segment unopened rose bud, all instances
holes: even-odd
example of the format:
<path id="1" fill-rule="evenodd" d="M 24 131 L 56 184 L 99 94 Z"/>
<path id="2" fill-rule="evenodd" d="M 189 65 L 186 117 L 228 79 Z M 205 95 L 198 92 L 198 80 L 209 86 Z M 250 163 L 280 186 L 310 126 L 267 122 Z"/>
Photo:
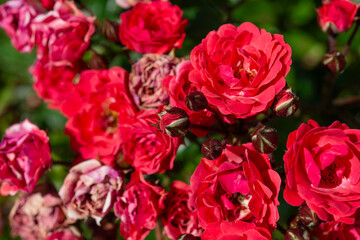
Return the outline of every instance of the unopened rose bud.
<path id="1" fill-rule="evenodd" d="M 327 53 L 324 57 L 322 62 L 328 69 L 328 70 L 334 73 L 338 73 L 342 71 L 345 68 L 346 64 L 345 58 L 343 54 L 339 51 L 334 51 Z"/>
<path id="2" fill-rule="evenodd" d="M 274 113 L 278 116 L 285 117 L 289 117 L 293 115 L 296 111 L 298 107 L 298 98 L 292 90 L 291 88 L 286 88 L 281 91 L 277 94 L 274 102 L 272 106 L 272 109 Z"/>
<path id="3" fill-rule="evenodd" d="M 255 149 L 256 150 L 261 153 L 266 154 L 272 153 L 277 148 L 278 140 L 277 131 L 274 129 L 260 124 L 254 129 L 252 129 L 252 132 L 251 137 L 252 143 Z"/>
<path id="4" fill-rule="evenodd" d="M 206 98 L 202 92 L 198 91 L 193 91 L 195 92 L 191 92 L 186 96 L 185 103 L 189 110 L 194 111 L 200 111 L 204 109 L 208 106 L 208 103 Z"/>
<path id="5" fill-rule="evenodd" d="M 92 56 L 89 63 L 91 69 L 99 70 L 102 69 L 106 69 L 108 68 L 108 64 L 107 64 L 105 59 L 94 51 L 92 49 Z"/>
<path id="6" fill-rule="evenodd" d="M 109 20 L 105 19 L 104 21 L 105 21 L 104 29 L 103 30 L 106 37 L 112 42 L 116 43 L 120 42 L 119 37 L 119 24 L 115 22 L 113 22 Z"/>
<path id="7" fill-rule="evenodd" d="M 206 159 L 213 160 L 218 158 L 221 156 L 223 149 L 222 144 L 216 139 L 215 139 L 209 138 L 211 139 L 206 139 L 202 145 L 201 150 L 201 151 L 203 155 Z"/>
<path id="8" fill-rule="evenodd" d="M 190 234 L 185 234 L 181 235 L 178 239 L 177 237 L 177 240 L 200 240 L 200 237 L 196 237 Z"/>
<path id="9" fill-rule="evenodd" d="M 307 205 L 305 205 L 300 208 L 298 216 L 299 216 L 299 221 L 305 226 L 309 228 L 315 227 L 319 222 L 319 219 L 316 213 L 311 210 Z"/>
<path id="10" fill-rule="evenodd" d="M 159 125 L 160 129 L 162 132 L 167 134 L 172 137 L 180 137 L 184 136 L 189 129 L 190 127 L 190 123 L 188 114 L 183 110 L 181 108 L 175 107 L 160 113 L 160 115 L 161 119 Z"/>
<path id="11" fill-rule="evenodd" d="M 288 230 L 285 236 L 284 240 L 310 240 L 310 236 L 309 232 L 305 229 L 295 228 L 297 229 L 292 229 Z"/>

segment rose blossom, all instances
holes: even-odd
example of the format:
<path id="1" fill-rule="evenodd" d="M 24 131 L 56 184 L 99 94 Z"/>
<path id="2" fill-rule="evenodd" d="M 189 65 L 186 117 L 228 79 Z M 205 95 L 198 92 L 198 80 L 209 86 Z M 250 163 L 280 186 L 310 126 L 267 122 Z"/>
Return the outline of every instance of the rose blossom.
<path id="1" fill-rule="evenodd" d="M 126 189 L 123 193 L 122 196 L 117 198 L 117 201 L 114 206 L 115 215 L 120 218 L 120 232 L 121 236 L 128 240 L 143 240 L 155 226 L 157 219 L 160 214 L 160 206 L 164 203 L 162 203 L 165 192 L 161 187 L 156 186 L 145 180 L 140 172 L 138 171 L 132 173 L 130 182 L 126 185 Z"/>
<path id="2" fill-rule="evenodd" d="M 34 33 L 31 28 L 34 18 L 38 15 L 42 13 L 42 9 L 30 0 L 10 0 L 0 6 L 0 27 L 4 29 L 7 34 L 11 39 L 12 44 L 18 51 L 23 52 L 29 52 L 33 49 L 34 43 Z"/>
<path id="3" fill-rule="evenodd" d="M 166 77 L 171 76 L 175 76 L 175 71 L 176 67 L 181 61 L 180 59 L 171 57 L 166 55 L 150 54 L 146 54 L 136 63 L 132 66 L 132 70 L 130 75 L 129 88 L 132 95 L 136 104 L 138 105 L 140 109 L 146 109 L 157 108 L 161 105 L 167 105 L 169 102 L 169 96 L 166 89 L 166 86 L 164 86 L 164 81 Z"/>
<path id="4" fill-rule="evenodd" d="M 232 222 L 240 221 L 253 222 L 260 226 L 266 227 L 270 232 L 274 229 L 279 218 L 277 207 L 279 205 L 278 198 L 281 180 L 279 175 L 271 167 L 268 156 L 260 153 L 254 150 L 251 143 L 238 146 L 227 145 L 221 156 L 214 160 L 210 160 L 203 158 L 191 177 L 191 187 L 193 192 L 192 199 L 198 213 L 200 226 L 207 229 L 211 223 L 219 222 L 225 220 Z"/>
<path id="5" fill-rule="evenodd" d="M 136 109 L 127 90 L 128 73 L 123 69 L 119 67 L 114 67 L 107 70 L 88 70 L 81 73 L 79 82 L 76 87 L 76 90 L 70 100 L 65 103 L 62 108 L 63 112 L 70 117 L 65 127 L 65 133 L 70 136 L 72 148 L 81 154 L 84 159 L 94 158 L 98 158 L 103 162 L 109 165 L 115 165 L 115 157 L 120 149 L 122 140 L 120 137 L 120 126 L 119 119 L 131 116 L 135 114 Z"/>
<path id="6" fill-rule="evenodd" d="M 36 32 L 35 40 L 37 47 L 37 58 L 50 65 L 73 66 L 73 63 L 82 58 L 83 54 L 90 44 L 90 36 L 95 32 L 94 20 L 93 18 L 87 17 L 77 8 L 74 2 L 65 0 L 60 0 L 55 3 L 52 11 L 38 16 L 34 19 L 34 23 L 32 25 L 32 30 Z"/>
<path id="7" fill-rule="evenodd" d="M 266 110 L 270 107 L 276 95 L 286 85 L 285 78 L 290 69 L 291 61 L 291 47 L 283 41 L 283 36 L 276 34 L 272 35 L 263 29 L 259 29 L 254 25 L 248 22 L 242 24 L 238 27 L 228 24 L 222 25 L 219 30 L 210 32 L 200 45 L 194 48 L 191 53 L 191 63 L 194 68 L 191 72 L 189 77 L 191 82 L 204 94 L 208 101 L 209 105 L 217 109 L 224 115 L 232 115 L 238 118 L 248 118 Z"/>
<path id="8" fill-rule="evenodd" d="M 181 48 L 185 35 L 185 28 L 189 22 L 182 18 L 182 12 L 179 7 L 168 2 L 162 1 L 154 1 L 156 2 L 146 3 L 139 2 L 133 9 L 121 14 L 120 16 L 119 37 L 121 42 L 131 50 L 141 53 L 152 53 L 163 54 L 174 48 Z"/>
<path id="9" fill-rule="evenodd" d="M 333 221 L 332 222 L 328 222 L 322 223 L 316 227 L 311 231 L 311 236 L 313 237 L 317 237 L 317 239 L 339 240 L 355 240 L 360 239 L 360 228 L 357 226 L 351 224 L 351 225 Z"/>
<path id="10" fill-rule="evenodd" d="M 215 116 L 211 112 L 207 110 L 197 111 L 193 111 L 189 110 L 185 103 L 186 96 L 191 92 L 197 91 L 199 90 L 194 84 L 189 81 L 189 73 L 192 68 L 190 61 L 184 61 L 177 66 L 176 72 L 176 76 L 169 80 L 169 88 L 170 102 L 171 106 L 181 108 L 186 111 L 189 116 L 190 122 L 197 125 L 209 126 L 213 125 L 216 121 Z M 193 133 L 200 137 L 205 137 L 208 131 L 198 130 L 193 128 L 189 128 Z"/>
<path id="11" fill-rule="evenodd" d="M 120 7 L 126 9 L 133 7 L 138 3 L 141 2 L 145 3 L 149 3 L 153 1 L 153 2 L 156 1 L 168 1 L 166 0 L 116 0 L 116 4 Z"/>
<path id="12" fill-rule="evenodd" d="M 318 214 L 319 218 L 325 221 L 329 221 L 333 220 L 351 224 L 359 220 L 360 194 L 360 177 L 359 173 L 360 169 L 360 155 L 359 150 L 360 130 L 354 129 L 349 129 L 348 126 L 337 121 L 328 127 L 320 127 L 314 120 L 309 120 L 307 124 L 303 124 L 296 130 L 289 134 L 287 142 L 287 151 L 284 156 L 284 164 L 286 176 L 286 186 L 284 192 L 284 197 L 287 202 L 294 206 L 299 206 L 305 201 L 311 210 Z"/>
<path id="13" fill-rule="evenodd" d="M 141 171 L 146 174 L 162 173 L 167 170 L 172 169 L 177 150 L 181 142 L 181 139 L 172 137 L 159 131 L 157 127 L 153 126 L 159 123 L 159 118 L 158 113 L 162 111 L 150 110 L 138 112 L 134 117 L 122 120 L 119 127 L 120 131 L 120 137 L 122 141 L 122 148 L 125 161 L 136 169 Z"/>
<path id="14" fill-rule="evenodd" d="M 163 209 L 165 209 L 161 217 L 164 230 L 166 236 L 173 240 L 177 239 L 180 235 L 187 233 L 196 236 L 200 236 L 202 231 L 198 224 L 198 220 L 197 213 L 194 208 L 190 203 L 190 199 L 192 192 L 191 187 L 184 183 L 180 181 L 174 181 L 170 186 L 170 190 L 165 199 Z"/>
<path id="15" fill-rule="evenodd" d="M 92 159 L 80 163 L 71 168 L 69 173 L 66 177 L 62 186 L 59 192 L 61 198 L 68 211 L 68 216 L 73 219 L 84 219 L 90 216 L 96 220 L 97 224 L 100 224 L 101 219 L 109 212 L 112 207 L 116 197 L 120 192 L 123 182 L 122 176 L 114 168 L 101 164 L 99 161 Z"/>
<path id="16" fill-rule="evenodd" d="M 46 238 L 46 240 L 84 240 L 81 236 L 81 235 L 77 230 L 77 229 L 70 227 L 71 228 L 66 228 L 60 229 L 50 235 L 49 234 Z"/>
<path id="17" fill-rule="evenodd" d="M 13 236 L 19 236 L 23 239 L 28 240 L 38 240 L 45 239 L 47 235 L 58 228 L 66 226 L 69 222 L 66 218 L 66 212 L 59 197 L 53 193 L 48 192 L 46 193 L 34 192 L 17 199 L 9 215 L 9 219 L 11 230 Z"/>
<path id="18" fill-rule="evenodd" d="M 336 34 L 341 33 L 349 29 L 352 25 L 357 12 L 358 8 L 357 4 L 351 1 L 345 0 L 330 0 L 328 1 L 323 1 L 323 6 L 317 9 L 317 15 L 318 23 L 323 31 L 329 33 Z"/>
<path id="19" fill-rule="evenodd" d="M 265 228 L 259 227 L 252 223 L 242 222 L 243 221 L 232 222 L 223 221 L 219 222 L 216 222 L 208 225 L 205 231 L 201 236 L 201 240 L 240 240 L 244 239 L 263 240 L 271 240 L 272 238 L 269 232 Z"/>
<path id="20" fill-rule="evenodd" d="M 5 131 L 5 134 L 0 144 L 0 182 L 1 184 L 0 195 L 14 195 L 19 189 L 29 193 L 33 190 L 39 179 L 47 169 L 49 169 L 52 163 L 50 153 L 49 139 L 45 132 L 41 130 L 27 119 L 25 121 L 11 126 Z"/>

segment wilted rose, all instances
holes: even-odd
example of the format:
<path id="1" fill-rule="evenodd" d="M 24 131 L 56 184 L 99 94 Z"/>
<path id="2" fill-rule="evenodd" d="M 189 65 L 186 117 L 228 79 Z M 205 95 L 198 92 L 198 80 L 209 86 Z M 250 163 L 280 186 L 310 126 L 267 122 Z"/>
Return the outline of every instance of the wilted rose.
<path id="1" fill-rule="evenodd" d="M 115 215 L 120 218 L 120 233 L 123 238 L 130 240 L 143 240 L 155 226 L 157 219 L 160 214 L 160 210 L 165 192 L 161 187 L 156 186 L 145 180 L 140 172 L 137 171 L 132 173 L 130 182 L 126 185 L 126 189 L 123 193 L 122 196 L 117 198 L 117 201 L 114 206 Z"/>
<path id="2" fill-rule="evenodd" d="M 18 51 L 23 52 L 31 52 L 35 43 L 34 40 L 34 32 L 31 28 L 31 26 L 35 17 L 43 12 L 40 6 L 36 5 L 35 1 L 27 0 L 10 0 L 0 6 L 0 27 L 4 29 L 7 34 L 11 39 L 12 44 Z"/>
<path id="3" fill-rule="evenodd" d="M 145 3 L 139 2 L 134 8 L 120 15 L 119 37 L 121 42 L 131 50 L 141 53 L 152 53 L 163 54 L 174 48 L 181 48 L 185 35 L 185 28 L 187 25 L 188 21 L 182 18 L 182 10 L 177 6 L 165 1 L 153 1 L 155 2 Z"/>
<path id="4" fill-rule="evenodd" d="M 299 206 L 305 201 L 311 210 L 318 214 L 319 218 L 325 221 L 329 221 L 333 220 L 351 224 L 360 220 L 359 218 L 360 196 L 358 189 L 360 189 L 360 166 L 359 162 L 360 156 L 359 148 L 360 136 L 360 130 L 356 129 L 351 129 L 346 125 L 336 121 L 328 127 L 320 127 L 314 120 L 309 120 L 307 124 L 303 124 L 296 130 L 289 134 L 287 142 L 287 151 L 284 156 L 284 164 L 286 176 L 286 186 L 284 192 L 284 197 L 287 202 L 294 206 Z"/>
<path id="5" fill-rule="evenodd" d="M 291 60 L 291 47 L 283 41 L 283 36 L 276 34 L 271 34 L 262 29 L 257 28 L 254 24 L 247 22 L 237 27 L 233 25 L 229 24 L 222 25 L 219 30 L 210 32 L 202 42 L 191 51 L 191 62 L 194 69 L 190 72 L 189 79 L 206 97 L 210 106 L 218 110 L 224 115 L 230 115 L 244 119 L 255 115 L 266 110 L 270 107 L 276 96 L 286 84 L 285 77 L 290 70 Z"/>
<path id="6" fill-rule="evenodd" d="M 74 219 L 84 219 L 90 216 L 96 220 L 99 225 L 101 220 L 109 211 L 110 211 L 117 195 L 119 195 L 122 187 L 123 181 L 121 174 L 111 167 L 102 164 L 96 160 L 88 160 L 80 163 L 71 168 L 69 174 L 67 175 L 61 188 L 59 194 L 63 202 L 66 207 L 69 218 Z"/>
<path id="7" fill-rule="evenodd" d="M 56 229 L 66 226 L 70 221 L 66 217 L 66 211 L 60 198 L 56 194 L 49 192 L 43 193 L 39 192 L 35 192 L 18 198 L 10 213 L 9 219 L 11 230 L 13 236 L 19 236 L 23 239 L 28 240 L 43 240 Z"/>
<path id="8" fill-rule="evenodd" d="M 49 169 L 52 163 L 50 152 L 49 139 L 46 133 L 33 124 L 28 120 L 13 125 L 7 129 L 3 138 L 0 144 L 0 182 L 1 184 L 0 195 L 14 195 L 19 189 L 29 193 L 33 190 L 36 184 L 45 171 Z"/>
<path id="9" fill-rule="evenodd" d="M 279 218 L 277 207 L 279 205 L 278 196 L 280 189 L 281 180 L 279 174 L 272 169 L 267 155 L 261 154 L 255 150 L 250 143 L 239 146 L 235 146 L 227 145 L 221 156 L 214 160 L 208 160 L 203 158 L 191 177 L 191 187 L 193 192 L 192 201 L 197 210 L 200 224 L 204 229 L 208 229 L 211 223 L 218 223 L 222 221 L 236 222 L 241 221 L 255 223 L 266 228 L 271 232 L 273 231 Z"/>
<path id="10" fill-rule="evenodd" d="M 161 105 L 167 105 L 169 102 L 169 97 L 166 86 L 164 86 L 164 79 L 169 76 L 175 76 L 175 72 L 177 64 L 179 64 L 181 60 L 180 59 L 171 57 L 166 55 L 150 54 L 146 54 L 136 63 L 132 66 L 132 70 L 130 75 L 129 88 L 132 95 L 136 104 L 142 109 L 146 109 L 157 108 Z"/>
<path id="11" fill-rule="evenodd" d="M 190 197 L 192 193 L 190 186 L 180 181 L 174 181 L 170 186 L 170 190 L 165 199 L 163 208 L 164 210 L 162 216 L 161 215 L 162 223 L 166 236 L 173 240 L 177 239 L 177 238 L 186 233 L 195 236 L 200 236 L 203 230 L 199 227 L 197 213 L 195 210 L 194 206 L 191 205 L 190 201 Z"/>

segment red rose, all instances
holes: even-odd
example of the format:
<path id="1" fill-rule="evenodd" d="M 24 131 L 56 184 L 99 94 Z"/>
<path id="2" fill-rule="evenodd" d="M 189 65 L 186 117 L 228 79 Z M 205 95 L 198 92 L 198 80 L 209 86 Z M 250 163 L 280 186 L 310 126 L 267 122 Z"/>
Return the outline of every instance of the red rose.
<path id="1" fill-rule="evenodd" d="M 65 0 L 64 1 L 60 0 L 55 3 L 53 10 L 45 14 L 37 16 L 32 25 L 32 29 L 36 34 L 35 40 L 37 47 L 37 58 L 50 65 L 73 66 L 73 63 L 82 58 L 83 54 L 90 44 L 90 36 L 95 32 L 95 27 L 93 23 L 94 19 L 85 16 L 76 6 L 74 2 Z"/>
<path id="2" fill-rule="evenodd" d="M 45 240 L 84 240 L 81 236 L 81 235 L 76 229 L 70 228 L 66 228 L 58 230 L 45 238 L 47 239 Z"/>
<path id="3" fill-rule="evenodd" d="M 52 10 L 55 3 L 55 0 L 40 0 L 41 3 L 44 8 L 48 10 Z"/>
<path id="4" fill-rule="evenodd" d="M 47 169 L 49 169 L 52 163 L 50 153 L 49 139 L 46 133 L 33 124 L 28 120 L 23 121 L 23 122 L 13 125 L 7 129 L 0 145 L 0 181 L 1 185 L 0 192 L 1 195 L 14 195 L 19 189 L 29 193 L 33 190 L 39 179 Z"/>
<path id="5" fill-rule="evenodd" d="M 189 81 L 189 73 L 192 68 L 190 61 L 186 61 L 179 64 L 176 71 L 176 77 L 173 77 L 169 82 L 169 88 L 170 102 L 171 106 L 181 108 L 186 111 L 189 116 L 190 122 L 197 125 L 209 126 L 213 125 L 216 121 L 216 119 L 212 113 L 207 110 L 197 111 L 193 111 L 189 110 L 185 103 L 186 96 L 191 92 L 199 90 L 194 84 Z M 193 133 L 200 137 L 206 137 L 207 131 L 198 130 L 193 128 L 189 128 Z"/>
<path id="6" fill-rule="evenodd" d="M 192 193 L 191 187 L 184 183 L 180 181 L 174 181 L 170 186 L 170 190 L 165 199 L 163 208 L 165 210 L 161 218 L 165 233 L 170 239 L 175 240 L 183 234 L 190 234 L 194 236 L 200 236 L 202 231 L 198 224 L 197 212 L 196 212 L 194 207 L 190 203 L 190 197 Z"/>
<path id="7" fill-rule="evenodd" d="M 127 119 L 123 119 L 119 126 L 120 132 L 120 137 L 122 141 L 122 148 L 124 156 L 124 160 L 131 165 L 137 170 L 139 170 L 146 174 L 162 173 L 167 170 L 172 169 L 177 150 L 181 142 L 181 139 L 171 137 L 168 135 L 159 131 L 154 125 L 159 123 L 159 116 L 157 115 L 158 111 L 154 110 L 146 110 L 138 112 L 134 117 Z"/>
<path id="8" fill-rule="evenodd" d="M 325 221 L 333 220 L 351 224 L 359 220 L 360 194 L 360 165 L 359 161 L 360 157 L 360 130 L 354 129 L 349 129 L 349 127 L 337 121 L 328 127 L 320 127 L 315 121 L 311 120 L 307 124 L 303 124 L 296 130 L 289 134 L 287 142 L 287 151 L 284 156 L 284 161 L 286 177 L 286 186 L 284 192 L 284 198 L 290 204 L 296 206 L 300 205 L 305 201 L 311 210 L 318 214 L 319 218 Z"/>
<path id="9" fill-rule="evenodd" d="M 360 239 L 360 228 L 357 226 L 351 224 L 351 225 L 333 221 L 332 222 L 328 222 L 322 223 L 316 227 L 311 231 L 311 236 L 313 237 L 317 237 L 317 239 L 339 240 L 356 240 Z"/>
<path id="10" fill-rule="evenodd" d="M 160 206 L 162 203 L 165 192 L 161 187 L 156 186 L 145 180 L 140 172 L 134 172 L 131 176 L 130 182 L 126 185 L 126 189 L 120 198 L 119 196 L 114 206 L 115 215 L 120 218 L 120 233 L 123 238 L 130 240 L 143 240 L 155 226 L 158 217 L 160 213 Z"/>
<path id="11" fill-rule="evenodd" d="M 133 7 L 138 3 L 141 2 L 148 3 L 154 1 L 168 1 L 166 0 L 116 0 L 116 4 L 120 7 L 126 9 Z"/>
<path id="12" fill-rule="evenodd" d="M 227 145 L 222 155 L 215 160 L 210 160 L 203 158 L 191 177 L 191 185 L 193 192 L 192 200 L 198 212 L 200 224 L 203 228 L 207 229 L 209 224 L 226 220 L 232 222 L 240 221 L 253 222 L 264 227 L 272 231 L 279 217 L 277 207 L 279 205 L 278 198 L 281 180 L 279 175 L 271 167 L 267 155 L 261 154 L 253 149 L 251 143 L 238 146 L 233 146 Z"/>
<path id="13" fill-rule="evenodd" d="M 283 41 L 283 36 L 276 34 L 272 35 L 250 23 L 243 23 L 238 27 L 228 24 L 221 26 L 218 31 L 213 31 L 209 33 L 202 43 L 193 49 L 191 53 L 191 62 L 194 68 L 189 77 L 191 82 L 205 95 L 210 105 L 218 109 L 223 115 L 232 115 L 238 118 L 248 118 L 266 110 L 270 107 L 276 95 L 286 85 L 285 78 L 290 69 L 291 61 L 291 47 Z"/>
<path id="14" fill-rule="evenodd" d="M 356 3 L 346 0 L 330 0 L 328 1 L 323 1 L 323 6 L 317 9 L 317 15 L 318 23 L 323 31 L 329 33 L 336 34 L 341 33 L 349 29 L 352 25 L 358 9 Z"/>
<path id="15" fill-rule="evenodd" d="M 259 227 L 252 223 L 242 222 L 243 221 L 232 222 L 222 221 L 210 224 L 209 224 L 205 231 L 201 236 L 201 240 L 241 240 L 245 239 L 254 240 L 270 240 L 272 239 L 270 234 L 265 228 Z"/>
<path id="16" fill-rule="evenodd" d="M 168 2 L 159 1 L 148 3 L 138 3 L 133 9 L 121 14 L 120 16 L 119 37 L 121 42 L 131 50 L 141 53 L 154 53 L 163 54 L 174 48 L 181 48 L 185 35 L 185 28 L 187 25 L 188 21 L 182 18 L 182 12 L 179 7 Z"/>
<path id="17" fill-rule="evenodd" d="M 31 28 L 32 23 L 35 17 L 41 13 L 42 13 L 41 9 L 34 2 L 27 0 L 10 0 L 0 6 L 0 27 L 4 29 L 7 34 L 11 39 L 12 44 L 18 51 L 23 52 L 29 52 L 33 49 L 34 43 L 34 33 Z"/>
<path id="18" fill-rule="evenodd" d="M 63 109 L 70 117 L 65 127 L 65 133 L 70 135 L 72 148 L 81 154 L 84 159 L 95 159 L 100 158 L 101 161 L 109 165 L 115 165 L 114 158 L 120 149 L 121 143 L 119 123 L 119 119 L 130 115 L 134 115 L 136 110 L 130 99 L 130 95 L 126 89 L 128 78 L 128 73 L 123 69 L 119 67 L 114 67 L 107 70 L 88 70 L 81 73 L 80 79 L 72 98 L 63 105 Z"/>

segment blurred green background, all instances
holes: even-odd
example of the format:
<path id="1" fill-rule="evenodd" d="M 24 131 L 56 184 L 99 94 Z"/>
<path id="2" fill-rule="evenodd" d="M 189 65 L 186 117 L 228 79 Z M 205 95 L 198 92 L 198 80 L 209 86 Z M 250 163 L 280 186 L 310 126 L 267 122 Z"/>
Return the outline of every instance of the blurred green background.
<path id="1" fill-rule="evenodd" d="M 270 32 L 284 35 L 284 39 L 292 48 L 292 68 L 286 79 L 300 99 L 300 107 L 296 115 L 290 118 L 276 118 L 269 123 L 278 130 L 279 138 L 279 145 L 275 154 L 276 160 L 281 164 L 287 137 L 290 132 L 298 128 L 301 123 L 311 119 L 318 121 L 322 125 L 329 125 L 335 120 L 339 120 L 353 128 L 359 128 L 360 120 L 359 103 L 338 107 L 332 105 L 329 109 L 322 109 L 322 88 L 328 73 L 320 63 L 327 50 L 327 35 L 321 31 L 317 24 L 315 10 L 322 2 L 311 0 L 174 0 L 173 3 L 179 5 L 184 12 L 184 17 L 189 19 L 189 25 L 186 30 L 187 36 L 181 49 L 176 51 L 177 56 L 187 56 L 193 47 L 200 43 L 209 31 L 218 29 L 223 23 L 232 23 L 236 25 L 249 21 Z M 12 124 L 28 118 L 41 128 L 46 130 L 50 138 L 53 160 L 71 162 L 74 155 L 69 146 L 69 139 L 63 132 L 66 120 L 59 112 L 48 109 L 42 100 L 38 99 L 32 88 L 32 79 L 28 71 L 35 58 L 35 52 L 28 54 L 21 54 L 14 49 L 4 31 L 0 29 L 0 137 L 6 128 Z M 358 33 L 346 58 L 347 66 L 344 71 L 336 80 L 332 98 L 334 99 L 360 95 L 360 33 Z M 178 179 L 188 182 L 190 177 L 201 157 L 199 146 L 194 144 L 181 149 L 175 163 L 175 169 L 164 175 L 158 176 L 166 186 L 172 180 Z M 104 18 L 117 21 L 122 10 L 115 5 L 115 0 L 83 0 L 84 4 L 95 13 L 100 20 Z M 100 36 L 94 36 L 92 45 L 97 51 L 109 56 L 110 66 L 117 65 L 130 69 L 125 57 L 114 54 L 118 46 L 104 44 L 105 40 Z M 4 225 L 3 234 L 0 239 L 11 239 L 6 219 L 14 198 L 8 197 L 0 197 Z M 54 181 L 55 186 L 59 188 L 69 168 L 58 165 L 54 165 L 51 172 L 46 175 Z M 294 214 L 296 209 L 288 205 L 282 198 L 281 192 L 279 209 L 280 215 L 280 225 L 285 226 L 289 218 Z M 337 37 L 339 50 L 344 46 L 352 30 Z M 283 238 L 276 230 L 273 238 L 281 239 Z M 146 239 L 155 239 L 153 232 Z M 132 54 L 132 58 L 137 58 L 138 54 Z"/>

